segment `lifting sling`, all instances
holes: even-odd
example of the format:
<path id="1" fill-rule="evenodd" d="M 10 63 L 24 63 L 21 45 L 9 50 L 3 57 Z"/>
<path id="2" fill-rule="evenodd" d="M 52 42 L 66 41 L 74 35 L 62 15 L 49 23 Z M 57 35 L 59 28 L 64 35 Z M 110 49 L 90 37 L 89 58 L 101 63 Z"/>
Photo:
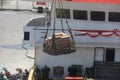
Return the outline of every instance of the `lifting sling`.
<path id="1" fill-rule="evenodd" d="M 64 9 L 62 3 L 62 1 L 60 0 L 53 0 L 52 2 L 50 15 L 51 17 L 52 12 L 54 12 L 53 23 L 53 32 L 51 37 L 47 37 L 49 29 L 49 26 L 47 26 L 46 34 L 45 34 L 43 47 L 43 51 L 51 55 L 56 55 L 69 54 L 76 51 L 75 45 L 75 41 L 72 33 L 72 30 L 69 25 L 67 18 L 67 14 Z M 59 15 L 60 16 L 61 26 L 61 33 L 57 33 L 55 32 L 56 30 L 56 16 Z M 66 34 L 63 26 L 63 22 L 62 17 L 65 17 L 66 21 L 66 23 L 68 30 L 66 31 L 68 31 L 70 35 L 68 35 Z M 58 9 L 58 14 L 56 12 L 56 5 L 58 1 L 59 11 Z M 52 11 L 53 10 L 55 11 Z"/>

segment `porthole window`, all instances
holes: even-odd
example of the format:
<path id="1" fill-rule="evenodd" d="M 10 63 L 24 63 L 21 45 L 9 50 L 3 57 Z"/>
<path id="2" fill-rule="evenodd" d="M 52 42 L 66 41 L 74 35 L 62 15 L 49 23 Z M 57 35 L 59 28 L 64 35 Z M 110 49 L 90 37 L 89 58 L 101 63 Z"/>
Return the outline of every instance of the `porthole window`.
<path id="1" fill-rule="evenodd" d="M 118 22 L 120 22 L 120 12 L 109 12 L 109 21 Z"/>
<path id="2" fill-rule="evenodd" d="M 101 11 L 91 11 L 91 20 L 96 21 L 105 21 L 105 12 Z"/>
<path id="3" fill-rule="evenodd" d="M 87 11 L 81 10 L 73 10 L 73 19 L 83 20 L 87 20 Z"/>
<path id="4" fill-rule="evenodd" d="M 59 18 L 65 18 L 70 19 L 70 10 L 68 9 L 56 9 L 56 17 Z"/>

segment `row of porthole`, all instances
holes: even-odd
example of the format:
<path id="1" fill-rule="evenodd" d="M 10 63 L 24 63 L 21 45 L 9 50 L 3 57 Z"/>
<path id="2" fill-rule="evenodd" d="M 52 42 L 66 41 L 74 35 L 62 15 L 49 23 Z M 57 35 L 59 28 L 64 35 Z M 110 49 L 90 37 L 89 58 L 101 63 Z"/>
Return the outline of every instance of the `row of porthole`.
<path id="1" fill-rule="evenodd" d="M 105 12 L 103 11 L 91 11 L 90 14 L 91 19 L 89 20 L 96 21 L 105 21 Z M 80 20 L 88 20 L 88 18 L 87 11 L 83 10 L 73 10 L 73 19 Z M 58 9 L 56 9 L 57 16 L 55 17 L 60 18 L 65 18 L 70 19 L 70 10 L 68 9 L 62 9 L 64 10 Z M 120 22 L 120 12 L 109 12 L 108 15 L 108 21 L 115 22 Z M 60 11 L 58 10 L 62 10 L 61 11 L 61 13 L 59 13 Z"/>

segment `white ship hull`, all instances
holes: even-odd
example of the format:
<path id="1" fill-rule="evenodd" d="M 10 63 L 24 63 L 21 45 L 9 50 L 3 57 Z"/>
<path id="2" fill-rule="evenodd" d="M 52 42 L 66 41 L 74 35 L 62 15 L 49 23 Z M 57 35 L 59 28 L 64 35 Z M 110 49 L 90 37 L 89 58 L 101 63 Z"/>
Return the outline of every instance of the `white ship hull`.
<path id="1" fill-rule="evenodd" d="M 73 2 L 75 3 L 68 2 L 63 3 L 63 5 L 65 8 L 70 10 L 70 19 L 68 19 L 68 22 L 71 28 L 72 28 L 72 32 L 74 36 L 75 42 L 76 40 L 76 45 L 77 51 L 73 53 L 65 55 L 61 55 L 57 56 L 50 55 L 44 52 L 43 51 L 43 47 L 44 37 L 46 30 L 46 22 L 44 26 L 37 27 L 35 26 L 27 26 L 24 28 L 24 32 L 30 32 L 30 39 L 28 40 L 24 40 L 24 44 L 30 44 L 34 46 L 35 46 L 35 64 L 37 67 L 37 68 L 41 69 L 46 65 L 48 65 L 50 68 L 50 77 L 53 77 L 53 67 L 56 66 L 63 66 L 64 68 L 64 76 L 68 76 L 68 68 L 72 65 L 82 65 L 82 75 L 84 75 L 86 68 L 89 68 L 94 67 L 94 62 L 98 61 L 103 62 L 112 62 L 116 64 L 116 62 L 120 62 L 120 38 L 120 19 L 116 19 L 116 21 L 111 20 L 110 18 L 110 14 L 114 14 L 114 13 L 119 15 L 118 17 L 120 17 L 120 6 L 119 4 L 113 4 L 89 3 L 79 3 Z M 87 11 L 87 20 L 80 20 L 74 19 L 74 15 L 73 10 L 82 10 Z M 102 21 L 96 20 L 92 20 L 92 12 L 103 12 L 104 17 Z M 56 20 L 56 32 L 61 32 L 61 29 L 60 20 L 58 17 Z M 53 31 L 54 21 L 54 17 L 51 21 L 51 25 L 48 31 L 49 31 L 48 36 L 51 36 Z M 67 34 L 68 34 L 68 30 L 66 24 L 65 19 L 63 19 L 64 28 Z M 47 18 L 42 17 L 45 19 Z M 53 14 L 52 17 L 54 16 Z"/>

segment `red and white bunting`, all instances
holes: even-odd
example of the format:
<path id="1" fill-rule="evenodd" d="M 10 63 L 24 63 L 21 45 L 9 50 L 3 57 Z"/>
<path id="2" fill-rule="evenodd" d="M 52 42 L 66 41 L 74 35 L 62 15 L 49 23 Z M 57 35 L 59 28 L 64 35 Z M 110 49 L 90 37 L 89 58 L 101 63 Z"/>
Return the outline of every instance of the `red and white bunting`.
<path id="1" fill-rule="evenodd" d="M 120 37 L 120 30 L 75 30 L 75 36 L 88 36 L 96 38 L 96 37 L 100 36 L 109 37 L 113 35 L 118 36 L 116 37 Z"/>

